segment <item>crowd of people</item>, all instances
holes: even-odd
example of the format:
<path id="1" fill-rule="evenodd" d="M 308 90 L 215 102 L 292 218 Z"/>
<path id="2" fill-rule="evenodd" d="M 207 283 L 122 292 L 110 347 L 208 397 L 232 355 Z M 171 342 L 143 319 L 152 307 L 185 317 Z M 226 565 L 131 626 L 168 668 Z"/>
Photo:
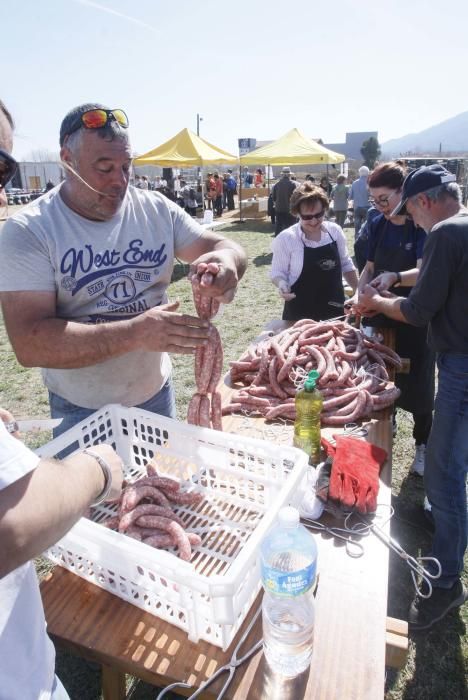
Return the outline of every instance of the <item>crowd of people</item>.
<path id="1" fill-rule="evenodd" d="M 177 175 L 171 186 L 175 201 L 164 195 L 168 184 L 162 177 L 137 176 L 130 187 L 132 156 L 128 121 L 124 112 L 95 103 L 79 105 L 65 115 L 59 132 L 60 155 L 66 174 L 65 180 L 6 221 L 0 239 L 0 296 L 5 327 L 20 365 L 41 368 L 49 398 L 51 417 L 63 419 L 53 432 L 56 437 L 109 402 L 132 406 L 170 417 L 176 417 L 170 354 L 193 354 L 208 342 L 209 322 L 178 311 L 178 303 L 169 303 L 167 294 L 175 257 L 189 264 L 201 294 L 227 304 L 233 300 L 247 263 L 246 253 L 237 243 L 200 227 L 193 217 L 199 204 L 199 190 Z M 434 580 L 431 597 L 417 595 L 408 613 L 411 631 L 426 631 L 468 598 L 461 576 L 467 541 L 466 480 L 468 451 L 468 218 L 455 177 L 440 165 L 422 167 L 408 174 L 398 161 L 378 165 L 372 172 L 364 165 L 349 188 L 343 174 L 332 184 L 325 175 L 317 185 L 312 174 L 299 184 L 287 165 L 271 191 L 276 219 L 271 279 L 284 303 L 283 320 L 326 320 L 349 312 L 363 317 L 365 326 L 394 324 L 397 352 L 410 360 L 410 373 L 397 375 L 396 382 L 402 392 L 397 405 L 413 415 L 415 452 L 410 470 L 423 479 L 434 528 L 431 555 L 440 561 L 442 575 Z M 41 460 L 20 442 L 14 419 L 5 406 L 0 411 L 0 631 L 3 652 L 0 662 L 0 691 L 10 700 L 37 697 L 65 700 L 68 696 L 54 672 L 54 650 L 47 634 L 32 558 L 62 537 L 91 504 L 115 498 L 122 487 L 122 462 L 110 446 L 102 445 L 71 455 L 64 451 L 60 460 Z M 204 191 L 216 217 L 233 208 L 238 182 L 232 171 L 207 173 Z M 12 154 L 14 121 L 6 106 L 0 101 L 0 202 L 17 166 Z M 363 263 L 360 275 L 349 253 L 343 229 L 349 202 L 353 201 L 356 245 L 360 245 Z M 262 187 L 265 174 L 242 172 L 242 186 Z M 438 392 L 434 400 L 435 361 L 438 367 Z M 346 301 L 343 278 L 353 292 Z"/>

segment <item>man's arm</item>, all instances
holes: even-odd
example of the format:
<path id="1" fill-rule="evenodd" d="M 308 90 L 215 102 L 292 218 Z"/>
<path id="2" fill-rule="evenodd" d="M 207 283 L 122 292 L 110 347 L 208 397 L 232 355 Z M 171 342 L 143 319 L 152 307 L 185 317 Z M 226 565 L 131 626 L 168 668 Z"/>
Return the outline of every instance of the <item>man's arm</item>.
<path id="1" fill-rule="evenodd" d="M 57 541 L 73 526 L 102 491 L 104 486 L 104 474 L 96 459 L 91 456 L 81 453 L 59 462 L 54 460 L 41 460 L 36 468 L 0 491 L 0 578 L 41 553 Z M 122 464 L 120 459 L 109 445 L 99 445 L 92 448 L 93 452 L 99 453 L 111 468 L 113 479 L 109 499 L 117 497 L 120 492 L 122 483 Z"/>
<path id="2" fill-rule="evenodd" d="M 177 313 L 178 303 L 158 306 L 128 320 L 97 324 L 83 324 L 56 317 L 56 300 L 54 292 L 5 292 L 0 295 L 5 325 L 17 359 L 23 366 L 65 369 L 86 367 L 135 350 L 164 351 L 191 355 L 197 346 L 202 345 L 208 336 L 207 324 L 196 317 Z"/>
<path id="3" fill-rule="evenodd" d="M 388 317 L 398 321 L 409 323 L 401 310 L 401 304 L 404 300 L 404 297 L 395 297 L 397 296 L 385 297 L 381 296 L 375 288 L 368 284 L 360 293 L 356 309 L 362 314 L 365 315 L 370 312 L 379 312 L 384 314 Z"/>

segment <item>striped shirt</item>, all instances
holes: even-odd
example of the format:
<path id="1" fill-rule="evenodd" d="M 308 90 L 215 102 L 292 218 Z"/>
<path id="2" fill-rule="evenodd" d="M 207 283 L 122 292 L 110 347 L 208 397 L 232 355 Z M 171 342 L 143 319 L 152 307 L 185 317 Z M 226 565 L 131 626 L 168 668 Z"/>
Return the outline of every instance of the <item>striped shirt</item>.
<path id="1" fill-rule="evenodd" d="M 320 241 L 314 241 L 306 239 L 299 222 L 281 232 L 272 242 L 273 259 L 270 274 L 271 281 L 284 280 L 290 286 L 297 281 L 301 273 L 303 265 L 303 246 L 317 248 L 329 244 L 331 240 L 336 241 L 343 273 L 356 270 L 348 251 L 345 236 L 340 226 L 329 221 L 322 223 Z"/>

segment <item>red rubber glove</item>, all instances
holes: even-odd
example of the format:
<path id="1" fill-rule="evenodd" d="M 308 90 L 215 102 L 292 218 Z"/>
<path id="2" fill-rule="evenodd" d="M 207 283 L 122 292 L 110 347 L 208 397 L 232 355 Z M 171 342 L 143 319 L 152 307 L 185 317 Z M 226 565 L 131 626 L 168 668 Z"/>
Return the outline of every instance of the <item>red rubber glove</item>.
<path id="1" fill-rule="evenodd" d="M 348 509 L 356 509 L 363 514 L 376 512 L 380 469 L 387 457 L 386 451 L 373 444 L 357 438 L 342 436 L 337 436 L 329 487 L 329 497 L 339 502 Z"/>

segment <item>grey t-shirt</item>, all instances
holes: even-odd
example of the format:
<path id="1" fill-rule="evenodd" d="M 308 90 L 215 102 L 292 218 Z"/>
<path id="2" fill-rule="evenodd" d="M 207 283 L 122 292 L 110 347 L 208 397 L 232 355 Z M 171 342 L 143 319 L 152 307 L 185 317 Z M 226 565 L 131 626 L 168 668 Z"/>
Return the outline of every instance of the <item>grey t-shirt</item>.
<path id="1" fill-rule="evenodd" d="M 468 354 L 468 211 L 462 209 L 460 213 L 435 225 L 428 235 L 424 246 L 421 269 L 415 286 L 407 299 L 401 302 L 401 310 L 408 322 L 417 326 L 423 326 L 429 323 L 429 341 L 437 352 L 446 352 Z"/>
<path id="2" fill-rule="evenodd" d="M 167 301 L 166 291 L 171 279 L 174 256 L 203 235 L 203 229 L 179 207 L 160 194 L 129 187 L 121 209 L 111 220 L 103 222 L 90 221 L 74 212 L 62 201 L 59 186 L 26 207 L 7 221 L 0 236 L 0 291 L 49 291 L 57 294 L 57 316 L 81 323 L 103 323 L 130 318 Z M 88 367 L 76 369 L 43 369 L 44 382 L 51 391 L 76 404 L 88 408 L 98 408 L 107 403 L 121 403 L 128 406 L 140 404 L 152 397 L 164 384 L 171 371 L 170 359 L 166 353 L 138 350 Z"/>

